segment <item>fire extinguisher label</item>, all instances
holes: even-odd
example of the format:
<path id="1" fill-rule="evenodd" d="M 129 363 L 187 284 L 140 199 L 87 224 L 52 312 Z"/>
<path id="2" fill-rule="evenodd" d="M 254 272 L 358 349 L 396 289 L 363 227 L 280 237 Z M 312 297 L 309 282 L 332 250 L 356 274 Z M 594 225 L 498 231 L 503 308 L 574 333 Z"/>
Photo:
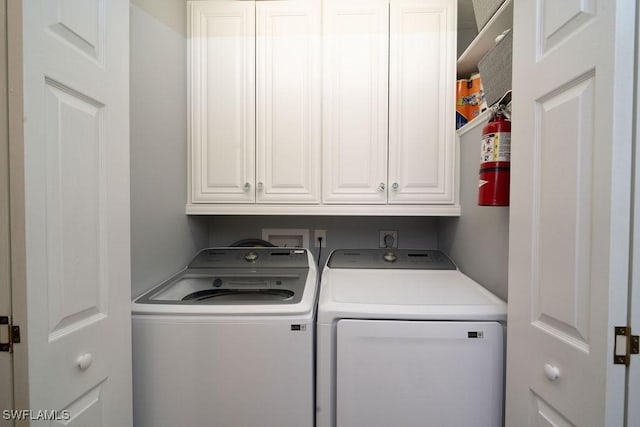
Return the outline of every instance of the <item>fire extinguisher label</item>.
<path id="1" fill-rule="evenodd" d="M 496 161 L 510 161 L 510 144 L 511 134 L 507 132 L 498 132 L 484 135 L 483 134 L 481 150 L 481 163 Z"/>

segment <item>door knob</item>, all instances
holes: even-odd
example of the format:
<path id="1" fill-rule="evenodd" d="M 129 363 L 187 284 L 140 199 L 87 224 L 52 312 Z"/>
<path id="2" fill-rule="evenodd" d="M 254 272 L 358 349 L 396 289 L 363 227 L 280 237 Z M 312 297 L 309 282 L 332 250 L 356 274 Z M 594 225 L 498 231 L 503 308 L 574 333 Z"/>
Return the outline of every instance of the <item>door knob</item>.
<path id="1" fill-rule="evenodd" d="M 392 185 L 392 189 L 395 190 L 397 190 L 399 188 L 399 184 L 396 182 L 395 181 Z"/>
<path id="2" fill-rule="evenodd" d="M 243 190 L 245 191 L 249 191 L 249 190 L 251 186 L 249 182 L 245 182 L 244 187 L 243 185 Z"/>
<path id="3" fill-rule="evenodd" d="M 386 186 L 384 182 L 381 182 L 378 187 L 379 192 L 380 191 L 384 191 Z"/>
<path id="4" fill-rule="evenodd" d="M 93 359 L 92 354 L 90 353 L 86 353 L 82 355 L 76 360 L 76 362 L 78 367 L 83 371 L 87 369 L 91 366 Z"/>
<path id="5" fill-rule="evenodd" d="M 260 192 L 263 189 L 264 185 L 262 182 L 258 182 L 257 184 L 257 188 Z"/>
<path id="6" fill-rule="evenodd" d="M 560 371 L 557 367 L 550 364 L 545 364 L 544 367 L 544 371 L 545 375 L 549 381 L 554 381 L 558 379 L 560 375 Z"/>

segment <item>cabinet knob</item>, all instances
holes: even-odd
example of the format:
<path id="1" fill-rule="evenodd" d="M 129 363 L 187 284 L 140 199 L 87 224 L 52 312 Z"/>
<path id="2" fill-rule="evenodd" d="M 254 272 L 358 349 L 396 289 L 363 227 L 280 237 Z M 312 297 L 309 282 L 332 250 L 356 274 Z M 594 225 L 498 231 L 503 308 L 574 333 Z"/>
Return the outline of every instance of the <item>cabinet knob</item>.
<path id="1" fill-rule="evenodd" d="M 560 375 L 560 371 L 557 367 L 550 364 L 545 364 L 543 369 L 544 369 L 545 376 L 546 376 L 549 381 L 554 381 L 558 379 Z"/>
<path id="2" fill-rule="evenodd" d="M 392 185 L 392 189 L 394 190 L 398 190 L 399 186 L 400 185 L 396 182 L 395 181 Z"/>
<path id="3" fill-rule="evenodd" d="M 258 182 L 257 184 L 257 188 L 260 192 L 262 190 L 264 186 L 262 182 Z"/>
<path id="4" fill-rule="evenodd" d="M 381 182 L 378 187 L 379 192 L 380 191 L 384 191 L 386 186 L 384 182 Z"/>
<path id="5" fill-rule="evenodd" d="M 249 191 L 249 190 L 251 186 L 249 182 L 245 182 L 244 187 L 243 185 L 243 190 L 245 191 Z"/>

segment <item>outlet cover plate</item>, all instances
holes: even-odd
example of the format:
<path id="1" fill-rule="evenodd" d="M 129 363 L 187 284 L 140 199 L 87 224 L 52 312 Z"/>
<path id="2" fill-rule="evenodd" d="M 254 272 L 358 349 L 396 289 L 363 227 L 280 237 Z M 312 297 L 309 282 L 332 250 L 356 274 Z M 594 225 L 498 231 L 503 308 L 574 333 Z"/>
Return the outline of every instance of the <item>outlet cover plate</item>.
<path id="1" fill-rule="evenodd" d="M 315 230 L 314 233 L 314 247 L 319 247 L 318 238 L 322 236 L 322 240 L 321 247 L 323 248 L 327 247 L 326 246 L 327 241 L 326 230 Z"/>

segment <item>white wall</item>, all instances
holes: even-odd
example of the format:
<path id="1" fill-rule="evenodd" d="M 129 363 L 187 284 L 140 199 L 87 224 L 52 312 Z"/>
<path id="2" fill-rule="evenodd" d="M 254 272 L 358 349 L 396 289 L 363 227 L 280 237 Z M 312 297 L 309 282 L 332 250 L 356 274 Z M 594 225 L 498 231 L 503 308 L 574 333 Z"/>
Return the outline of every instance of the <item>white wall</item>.
<path id="1" fill-rule="evenodd" d="M 480 145 L 482 129 L 487 122 L 486 118 L 475 123 L 472 128 L 466 128 L 459 141 L 460 159 L 460 201 L 462 212 L 459 218 L 440 218 L 438 234 L 439 248 L 449 255 L 463 272 L 487 288 L 502 299 L 507 300 L 509 207 L 489 207 L 477 205 L 478 189 L 478 173 L 480 162 Z"/>
<path id="2" fill-rule="evenodd" d="M 131 125 L 131 189 L 132 295 L 136 296 L 184 267 L 196 251 L 207 244 L 207 220 L 199 217 L 187 217 L 184 212 L 187 197 L 186 62 L 186 4 L 184 0 L 132 0 L 131 7 L 130 93 Z"/>
<path id="3" fill-rule="evenodd" d="M 396 217 L 358 217 L 290 216 L 250 216 L 244 217 L 232 216 L 211 217 L 209 228 L 210 232 L 209 242 L 211 246 L 224 246 L 245 238 L 262 238 L 262 228 L 286 228 L 309 229 L 310 240 L 313 240 L 313 229 L 324 229 L 327 233 L 326 241 L 327 247 L 322 249 L 321 264 L 326 259 L 326 255 L 334 249 L 379 248 L 379 230 L 398 230 L 398 243 L 400 248 L 414 248 L 437 249 L 438 245 L 437 236 L 437 228 L 438 222 L 436 218 Z M 317 248 L 310 242 L 312 253 L 317 257 Z"/>

